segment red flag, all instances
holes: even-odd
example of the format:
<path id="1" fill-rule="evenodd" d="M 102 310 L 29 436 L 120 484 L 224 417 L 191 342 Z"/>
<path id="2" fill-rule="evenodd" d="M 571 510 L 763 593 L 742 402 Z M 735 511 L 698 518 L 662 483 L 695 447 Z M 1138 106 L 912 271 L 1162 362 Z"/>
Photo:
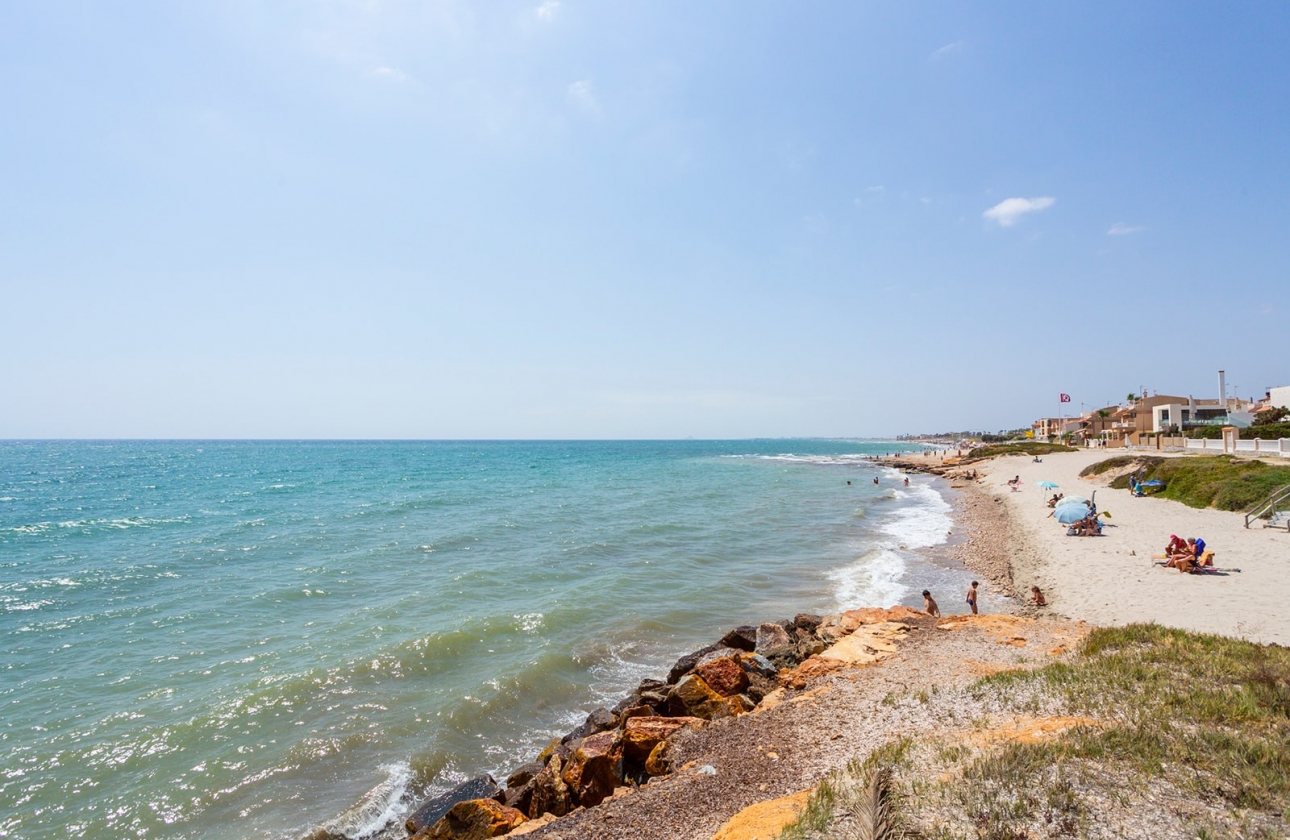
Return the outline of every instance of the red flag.
<path id="1" fill-rule="evenodd" d="M 1068 403 L 1072 401 L 1070 395 L 1064 393 L 1060 393 L 1060 403 Z"/>

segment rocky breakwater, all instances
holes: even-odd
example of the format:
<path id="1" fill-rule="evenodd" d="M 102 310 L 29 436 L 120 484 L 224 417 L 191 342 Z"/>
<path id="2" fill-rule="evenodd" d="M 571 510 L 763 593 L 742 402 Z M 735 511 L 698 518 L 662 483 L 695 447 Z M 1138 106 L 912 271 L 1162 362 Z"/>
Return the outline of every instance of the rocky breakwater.
<path id="1" fill-rule="evenodd" d="M 528 833 L 576 810 L 590 808 L 676 772 L 669 754 L 672 739 L 682 732 L 777 704 L 786 692 L 802 687 L 806 680 L 845 665 L 876 661 L 896 650 L 890 640 L 908 628 L 898 620 L 921 614 L 898 606 L 892 610 L 858 610 L 824 616 L 801 614 L 791 620 L 734 628 L 717 642 L 679 658 L 664 680 L 648 678 L 612 709 L 597 708 L 575 729 L 548 745 L 533 762 L 516 769 L 501 786 L 490 776 L 480 776 L 421 804 L 404 823 L 413 840 L 470 840 Z"/>

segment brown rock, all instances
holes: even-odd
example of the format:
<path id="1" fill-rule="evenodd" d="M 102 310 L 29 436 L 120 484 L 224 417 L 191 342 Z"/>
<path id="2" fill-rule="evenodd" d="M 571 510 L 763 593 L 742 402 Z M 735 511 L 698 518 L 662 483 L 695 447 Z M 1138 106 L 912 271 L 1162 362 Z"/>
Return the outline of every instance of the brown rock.
<path id="1" fill-rule="evenodd" d="M 797 614 L 794 619 L 794 623 L 797 628 L 813 633 L 818 627 L 822 620 L 822 616 L 814 614 Z"/>
<path id="2" fill-rule="evenodd" d="M 777 678 L 781 685 L 794 689 L 801 689 L 805 687 L 810 679 L 829 673 L 842 667 L 844 663 L 836 660 L 825 659 L 818 656 L 813 656 L 794 669 L 781 671 Z"/>
<path id="3" fill-rule="evenodd" d="M 649 705 L 642 704 L 625 709 L 622 713 L 620 718 L 625 726 L 626 721 L 632 718 L 644 716 L 653 716 L 657 714 L 656 709 Z"/>
<path id="4" fill-rule="evenodd" d="M 435 824 L 414 836 L 415 840 L 485 840 L 507 834 L 526 820 L 525 816 L 517 810 L 503 805 L 492 799 L 475 799 L 457 803 Z"/>
<path id="5" fill-rule="evenodd" d="M 675 715 L 696 717 L 707 720 L 723 716 L 722 711 L 724 698 L 713 690 L 701 677 L 693 674 L 685 676 L 675 685 L 668 699 L 668 711 Z"/>
<path id="6" fill-rule="evenodd" d="M 552 755 L 547 765 L 533 780 L 533 788 L 528 813 L 529 817 L 537 817 L 544 813 L 551 813 L 558 817 L 563 816 L 570 810 L 572 804 L 569 789 L 562 777 L 563 760 L 557 755 Z"/>
<path id="7" fill-rule="evenodd" d="M 651 776 L 660 776 L 667 775 L 672 772 L 672 764 L 669 753 L 669 745 L 667 741 L 660 741 L 651 751 L 644 764 L 646 773 Z"/>
<path id="8" fill-rule="evenodd" d="M 736 649 L 750 652 L 755 650 L 756 644 L 757 628 L 750 625 L 738 626 L 721 638 L 720 644 Z"/>
<path id="9" fill-rule="evenodd" d="M 618 768 L 622 752 L 622 745 L 618 731 L 600 733 L 587 737 L 570 758 L 563 772 L 563 778 L 574 801 L 585 807 L 594 807 L 610 795 L 621 780 Z"/>
<path id="10" fill-rule="evenodd" d="M 535 779 L 529 779 L 521 785 L 510 787 L 506 791 L 504 804 L 521 812 L 527 814 L 531 804 L 533 791 L 536 785 Z"/>
<path id="11" fill-rule="evenodd" d="M 794 641 L 781 625 L 773 623 L 764 623 L 757 628 L 756 652 L 761 653 L 771 649 L 791 646 Z"/>
<path id="12" fill-rule="evenodd" d="M 695 672 L 715 692 L 725 697 L 729 697 L 740 693 L 748 686 L 748 679 L 746 673 L 734 657 L 726 656 L 708 662 L 697 667 Z"/>
<path id="13" fill-rule="evenodd" d="M 687 726 L 702 725 L 702 721 L 692 717 L 670 717 L 655 716 L 651 717 L 636 717 L 628 720 L 623 732 L 623 747 L 625 756 L 644 762 L 656 746 Z"/>

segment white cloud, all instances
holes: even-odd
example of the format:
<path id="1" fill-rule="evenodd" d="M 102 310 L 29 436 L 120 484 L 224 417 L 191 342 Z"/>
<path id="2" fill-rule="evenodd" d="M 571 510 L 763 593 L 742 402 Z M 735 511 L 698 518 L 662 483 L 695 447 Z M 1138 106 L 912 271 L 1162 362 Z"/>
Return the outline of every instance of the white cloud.
<path id="1" fill-rule="evenodd" d="M 399 82 L 403 82 L 408 80 L 409 76 L 402 71 L 392 67 L 386 66 L 381 66 L 374 69 L 371 73 L 374 77 L 390 81 Z"/>
<path id="2" fill-rule="evenodd" d="M 1143 231 L 1146 227 L 1138 226 L 1133 226 L 1123 223 L 1116 223 L 1107 231 L 1107 235 L 1116 236 L 1120 236 L 1127 235 Z"/>
<path id="3" fill-rule="evenodd" d="M 933 61 L 945 58 L 958 52 L 964 47 L 964 42 L 960 40 L 941 47 L 933 52 L 930 57 Z"/>
<path id="4" fill-rule="evenodd" d="M 1026 198 L 1014 197 L 1005 200 L 990 208 L 983 213 L 984 218 L 997 222 L 1000 226 L 1009 227 L 1013 225 L 1023 216 L 1027 214 L 1044 210 L 1052 206 L 1057 200 L 1053 197 Z"/>
<path id="5" fill-rule="evenodd" d="M 535 11 L 536 16 L 543 21 L 549 22 L 553 20 L 561 4 L 556 0 L 544 0 Z"/>
<path id="6" fill-rule="evenodd" d="M 568 100 L 584 110 L 590 112 L 597 112 L 598 104 L 590 80 L 580 80 L 569 85 L 566 94 Z"/>

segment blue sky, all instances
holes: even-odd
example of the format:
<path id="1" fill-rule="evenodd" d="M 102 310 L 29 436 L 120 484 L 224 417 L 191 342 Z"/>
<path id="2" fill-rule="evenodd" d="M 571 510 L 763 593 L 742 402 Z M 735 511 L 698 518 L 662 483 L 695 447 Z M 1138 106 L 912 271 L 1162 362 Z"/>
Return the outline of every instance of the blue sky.
<path id="1" fill-rule="evenodd" d="M 234 437 L 591 438 L 855 435 L 1018 426 L 1056 410 L 1059 391 L 1092 408 L 1137 388 L 1216 397 L 1218 368 L 1244 397 L 1290 381 L 1286 296 L 1290 246 L 1290 6 L 1273 3 L 834 3 L 338 2 L 8 2 L 0 12 L 0 437 Z"/>

